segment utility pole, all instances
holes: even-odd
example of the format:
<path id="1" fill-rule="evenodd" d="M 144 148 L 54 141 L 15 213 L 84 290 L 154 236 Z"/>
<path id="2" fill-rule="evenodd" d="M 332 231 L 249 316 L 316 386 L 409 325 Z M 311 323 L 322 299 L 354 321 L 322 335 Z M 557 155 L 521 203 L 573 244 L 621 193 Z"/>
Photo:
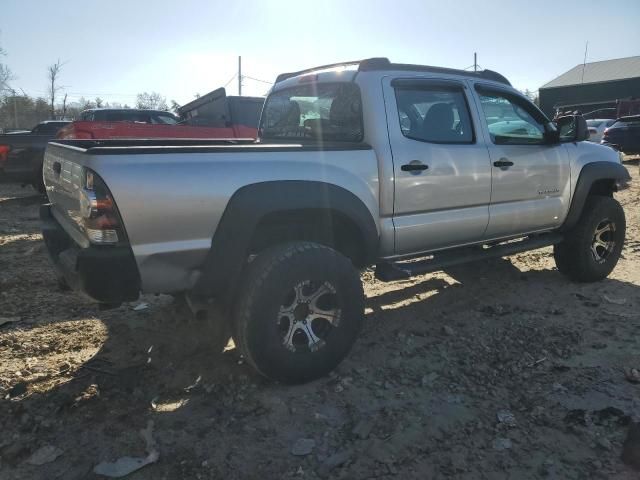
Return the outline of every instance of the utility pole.
<path id="1" fill-rule="evenodd" d="M 242 73 L 241 56 L 239 56 L 238 59 L 238 95 L 241 96 L 242 94 Z"/>
<path id="2" fill-rule="evenodd" d="M 478 68 L 477 59 L 477 52 L 474 52 L 474 72 L 477 72 Z"/>

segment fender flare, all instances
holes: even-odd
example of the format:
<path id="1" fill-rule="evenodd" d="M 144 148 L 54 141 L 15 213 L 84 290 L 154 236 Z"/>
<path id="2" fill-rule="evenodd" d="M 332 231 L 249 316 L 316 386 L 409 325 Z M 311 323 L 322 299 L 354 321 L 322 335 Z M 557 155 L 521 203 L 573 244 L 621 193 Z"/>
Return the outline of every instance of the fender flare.
<path id="1" fill-rule="evenodd" d="M 620 181 L 624 182 L 628 182 L 631 178 L 627 170 L 622 164 L 606 161 L 600 161 L 587 164 L 581 169 L 572 199 L 568 214 L 562 226 L 563 231 L 568 230 L 575 226 L 579 219 L 590 191 L 594 183 L 601 180 L 609 180 L 613 182 L 612 191 L 616 190 L 615 183 Z"/>
<path id="2" fill-rule="evenodd" d="M 275 213 L 309 210 L 336 212 L 352 221 L 359 229 L 363 243 L 362 247 L 368 264 L 374 263 L 378 250 L 379 236 L 377 227 L 371 212 L 357 196 L 344 188 L 324 182 L 297 180 L 264 182 L 248 185 L 237 190 L 230 199 L 220 220 L 212 239 L 212 244 L 204 263 L 202 273 L 194 288 L 195 295 L 214 296 L 229 301 L 242 271 L 254 232 L 260 221 L 267 215 Z"/>

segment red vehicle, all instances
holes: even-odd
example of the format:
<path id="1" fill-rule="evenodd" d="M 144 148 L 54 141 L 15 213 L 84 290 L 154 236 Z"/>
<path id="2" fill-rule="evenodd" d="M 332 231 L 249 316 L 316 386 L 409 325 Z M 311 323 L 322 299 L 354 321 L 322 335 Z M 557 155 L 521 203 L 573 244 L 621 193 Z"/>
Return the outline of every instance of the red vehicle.
<path id="1" fill-rule="evenodd" d="M 60 131 L 57 136 L 58 139 L 111 139 L 134 138 L 256 138 L 258 121 L 264 100 L 262 97 L 241 97 L 233 96 L 227 97 L 224 88 L 216 90 L 185 105 L 179 109 L 180 118 L 169 112 L 155 110 L 133 109 L 92 109 L 83 111 L 80 120 L 72 122 Z"/>

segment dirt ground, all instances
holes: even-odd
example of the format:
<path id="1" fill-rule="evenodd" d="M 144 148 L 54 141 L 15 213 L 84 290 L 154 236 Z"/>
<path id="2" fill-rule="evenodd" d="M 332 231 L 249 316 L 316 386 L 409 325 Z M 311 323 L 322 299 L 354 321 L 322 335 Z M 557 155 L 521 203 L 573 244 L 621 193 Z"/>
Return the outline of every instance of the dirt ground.
<path id="1" fill-rule="evenodd" d="M 0 479 L 68 479 L 105 478 L 93 472 L 96 465 L 128 456 L 158 460 L 128 476 L 132 479 L 222 479 L 341 478 L 580 479 L 591 478 L 638 479 L 640 474 L 622 462 L 623 443 L 632 423 L 640 420 L 640 388 L 629 369 L 640 369 L 640 185 L 637 162 L 626 165 L 635 179 L 632 187 L 617 196 L 627 212 L 627 239 L 622 260 L 608 280 L 592 284 L 571 284 L 555 270 L 550 248 L 501 259 L 482 262 L 406 281 L 383 284 L 364 272 L 367 310 L 364 332 L 349 357 L 331 376 L 303 386 L 274 385 L 255 374 L 232 347 L 220 352 L 208 323 L 191 319 L 170 297 L 152 296 L 104 312 L 78 294 L 58 290 L 39 232 L 38 207 L 42 200 L 29 189 L 0 184 L 0 323 L 0 390 Z"/>

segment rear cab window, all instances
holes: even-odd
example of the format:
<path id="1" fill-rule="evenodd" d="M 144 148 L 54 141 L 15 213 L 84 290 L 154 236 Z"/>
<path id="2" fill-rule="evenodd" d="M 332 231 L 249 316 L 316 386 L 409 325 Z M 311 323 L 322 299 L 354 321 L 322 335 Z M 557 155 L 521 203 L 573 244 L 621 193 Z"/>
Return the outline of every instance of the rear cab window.
<path id="1" fill-rule="evenodd" d="M 360 142 L 363 138 L 362 102 L 359 87 L 354 83 L 341 82 L 337 83 L 328 83 L 310 82 L 271 93 L 265 104 L 261 122 L 261 138 L 265 141 L 284 141 L 291 140 L 302 141 L 307 140 L 345 142 Z"/>

